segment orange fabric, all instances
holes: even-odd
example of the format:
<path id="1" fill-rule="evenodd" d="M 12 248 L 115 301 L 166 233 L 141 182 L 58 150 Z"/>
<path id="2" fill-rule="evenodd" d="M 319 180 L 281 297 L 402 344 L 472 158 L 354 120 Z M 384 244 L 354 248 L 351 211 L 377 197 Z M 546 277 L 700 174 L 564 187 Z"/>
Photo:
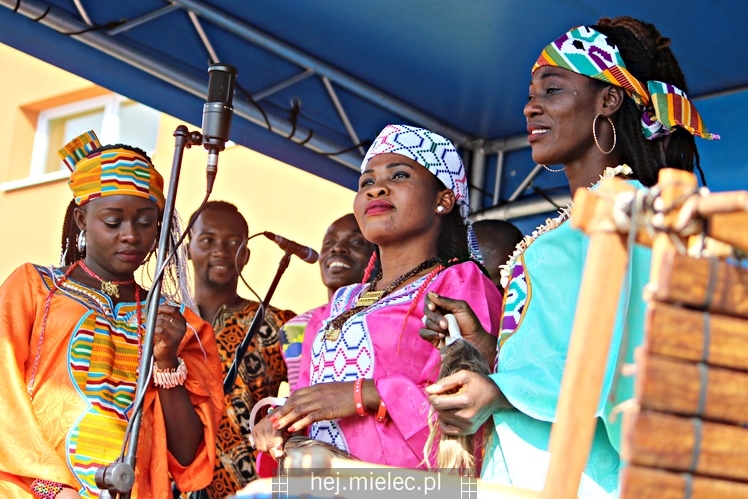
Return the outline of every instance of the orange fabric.
<path id="1" fill-rule="evenodd" d="M 71 337 L 88 308 L 58 291 L 52 298 L 34 389 L 34 400 L 30 401 L 26 390 L 35 357 L 48 289 L 32 264 L 26 264 L 14 272 L 0 288 L 0 398 L 2 405 L 0 421 L 0 498 L 32 498 L 28 487 L 35 477 L 68 484 L 78 490 L 80 485 L 67 463 L 66 439 L 70 430 L 87 407 L 87 403 L 75 389 L 69 373 L 68 348 Z M 173 476 L 182 490 L 200 489 L 210 483 L 215 462 L 215 438 L 223 407 L 221 367 L 211 327 L 186 308 L 183 312 L 188 322 L 198 333 L 202 348 L 189 327 L 178 354 L 185 360 L 189 374 L 185 385 L 197 413 L 204 424 L 204 442 L 192 464 L 182 468 L 167 451 L 165 425 L 156 389 L 152 387 L 147 391 L 139 442 L 134 497 L 159 499 L 171 496 L 169 473 Z"/>

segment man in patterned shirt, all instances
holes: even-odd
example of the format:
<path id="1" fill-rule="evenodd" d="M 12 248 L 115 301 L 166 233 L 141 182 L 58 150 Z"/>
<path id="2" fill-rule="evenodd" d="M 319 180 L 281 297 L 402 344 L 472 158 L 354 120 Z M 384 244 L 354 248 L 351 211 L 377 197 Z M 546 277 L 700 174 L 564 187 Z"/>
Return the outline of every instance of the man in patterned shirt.
<path id="1" fill-rule="evenodd" d="M 202 319 L 213 325 L 225 376 L 233 361 L 235 351 L 245 336 L 261 303 L 242 298 L 237 293 L 239 271 L 248 263 L 249 253 L 243 244 L 248 236 L 248 224 L 233 204 L 220 201 L 210 201 L 198 216 L 191 230 L 189 244 L 189 255 L 193 265 L 195 286 L 194 296 Z M 250 413 L 255 403 L 263 398 L 276 395 L 280 384 L 287 379 L 287 371 L 281 352 L 278 329 L 295 314 L 290 311 L 277 309 L 271 306 L 266 314 L 264 323 L 252 340 L 240 365 L 234 388 L 225 398 L 226 410 L 222 418 L 217 439 L 217 456 L 213 482 L 205 491 L 210 499 L 223 498 L 233 493 L 257 477 L 255 468 L 256 452 L 248 443 Z"/>

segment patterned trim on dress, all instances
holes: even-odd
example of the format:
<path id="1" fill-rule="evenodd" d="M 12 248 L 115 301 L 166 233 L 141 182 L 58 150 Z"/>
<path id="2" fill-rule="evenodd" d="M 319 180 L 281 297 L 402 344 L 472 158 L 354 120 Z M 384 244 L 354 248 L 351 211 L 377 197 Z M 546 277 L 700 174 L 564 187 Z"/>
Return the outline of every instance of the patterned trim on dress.
<path id="1" fill-rule="evenodd" d="M 99 490 L 95 483 L 95 471 L 99 466 L 111 463 L 119 456 L 132 406 L 137 381 L 139 336 L 137 322 L 137 308 L 135 303 L 120 303 L 112 310 L 108 307 L 101 308 L 105 303 L 112 304 L 106 296 L 94 289 L 68 279 L 62 285 L 59 291 L 89 309 L 80 319 L 71 335 L 68 347 L 68 371 L 73 387 L 89 408 L 79 416 L 68 432 L 66 439 L 68 465 L 81 484 L 80 497 L 98 497 Z M 53 286 L 51 272 L 58 273 L 57 269 L 48 269 L 36 266 L 47 287 Z M 99 306 L 92 307 L 93 302 Z"/>
<path id="2" fill-rule="evenodd" d="M 497 345 L 497 353 L 506 340 L 507 340 L 516 332 L 523 320 L 527 309 L 526 305 L 528 304 L 532 296 L 532 288 L 529 276 L 525 271 L 524 259 L 524 255 L 520 255 L 512 270 L 512 274 L 510 283 L 506 290 L 504 297 L 504 308 L 501 318 L 499 335 Z M 498 368 L 498 355 L 496 355 L 494 362 L 494 373 Z"/>
<path id="3" fill-rule="evenodd" d="M 501 283 L 502 287 L 506 288 L 510 278 L 510 274 L 517 260 L 538 237 L 545 233 L 558 227 L 569 218 L 574 202 L 570 202 L 567 206 L 559 211 L 559 216 L 552 219 L 547 219 L 544 225 L 538 226 L 531 234 L 526 236 L 516 245 L 515 250 L 508 259 L 506 264 L 500 266 Z M 604 170 L 597 182 L 590 186 L 590 189 L 599 183 L 603 178 L 612 178 L 619 175 L 628 176 L 633 173 L 632 169 L 626 164 L 613 167 L 609 167 Z"/>
<path id="4" fill-rule="evenodd" d="M 365 316 L 387 306 L 411 301 L 427 276 L 424 276 L 415 281 L 385 297 L 368 308 L 348 319 L 341 327 L 341 333 L 336 340 L 326 340 L 324 332 L 327 320 L 315 338 L 312 346 L 309 386 L 320 383 L 354 381 L 359 378 L 372 379 L 375 365 L 374 350 L 371 334 L 366 323 Z M 348 452 L 348 445 L 337 421 L 322 421 L 311 424 L 310 437 L 327 442 Z M 333 318 L 354 305 L 359 296 L 368 288 L 369 284 L 350 285 L 341 290 L 334 296 L 329 317 Z"/>

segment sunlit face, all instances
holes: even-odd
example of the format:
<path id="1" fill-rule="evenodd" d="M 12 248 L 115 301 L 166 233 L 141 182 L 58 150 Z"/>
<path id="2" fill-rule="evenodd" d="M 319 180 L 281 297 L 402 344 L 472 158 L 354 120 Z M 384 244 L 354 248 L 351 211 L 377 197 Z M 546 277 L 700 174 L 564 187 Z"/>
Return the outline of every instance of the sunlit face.
<path id="1" fill-rule="evenodd" d="M 598 93 L 602 90 L 593 85 L 590 78 L 568 70 L 544 65 L 533 73 L 529 89 L 529 99 L 523 110 L 527 120 L 528 140 L 532 148 L 532 157 L 536 163 L 548 165 L 567 165 L 584 158 L 596 148 L 592 133 L 592 122 L 597 113 Z"/>
<path id="2" fill-rule="evenodd" d="M 149 252 L 154 246 L 157 238 L 159 214 L 156 204 L 152 200 L 130 195 L 115 195 L 96 198 L 75 211 L 75 220 L 79 227 L 86 230 L 86 264 L 103 279 L 116 280 L 127 279 L 140 267 Z"/>
<path id="3" fill-rule="evenodd" d="M 402 155 L 389 153 L 375 156 L 369 161 L 359 180 L 359 189 L 354 200 L 354 213 L 363 234 L 370 241 L 378 245 L 400 241 L 404 238 L 430 231 L 439 231 L 439 225 L 436 220 L 436 209 L 439 199 L 436 177 L 420 164 Z"/>
<path id="4" fill-rule="evenodd" d="M 374 250 L 374 245 L 364 238 L 353 214 L 349 214 L 335 221 L 326 231 L 320 253 L 320 264 L 323 283 L 333 292 L 343 286 L 359 282 L 362 280 L 365 269 Z"/>
<path id="5" fill-rule="evenodd" d="M 193 266 L 197 286 L 206 286 L 216 290 L 236 289 L 239 272 L 248 261 L 248 253 L 243 243 L 248 236 L 241 215 L 229 212 L 207 208 L 197 218 L 191 230 L 191 237 L 189 245 L 189 253 Z M 237 259 L 237 253 L 241 247 L 241 251 Z M 237 260 L 239 265 L 238 271 L 236 265 Z"/>

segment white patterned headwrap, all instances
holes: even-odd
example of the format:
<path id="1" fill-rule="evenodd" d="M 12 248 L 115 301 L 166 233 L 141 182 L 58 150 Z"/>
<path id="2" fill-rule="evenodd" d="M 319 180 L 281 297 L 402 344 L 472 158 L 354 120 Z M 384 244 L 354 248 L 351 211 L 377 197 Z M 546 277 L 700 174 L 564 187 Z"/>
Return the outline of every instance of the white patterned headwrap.
<path id="1" fill-rule="evenodd" d="M 477 241 L 468 218 L 469 212 L 469 196 L 466 172 L 460 156 L 451 141 L 440 135 L 425 129 L 411 126 L 390 124 L 383 129 L 371 145 L 361 165 L 362 174 L 370 159 L 378 155 L 388 153 L 398 154 L 409 158 L 423 166 L 439 179 L 445 186 L 454 192 L 456 205 L 462 218 L 468 229 L 468 246 L 472 256 L 482 263 L 482 257 L 478 248 Z"/>

